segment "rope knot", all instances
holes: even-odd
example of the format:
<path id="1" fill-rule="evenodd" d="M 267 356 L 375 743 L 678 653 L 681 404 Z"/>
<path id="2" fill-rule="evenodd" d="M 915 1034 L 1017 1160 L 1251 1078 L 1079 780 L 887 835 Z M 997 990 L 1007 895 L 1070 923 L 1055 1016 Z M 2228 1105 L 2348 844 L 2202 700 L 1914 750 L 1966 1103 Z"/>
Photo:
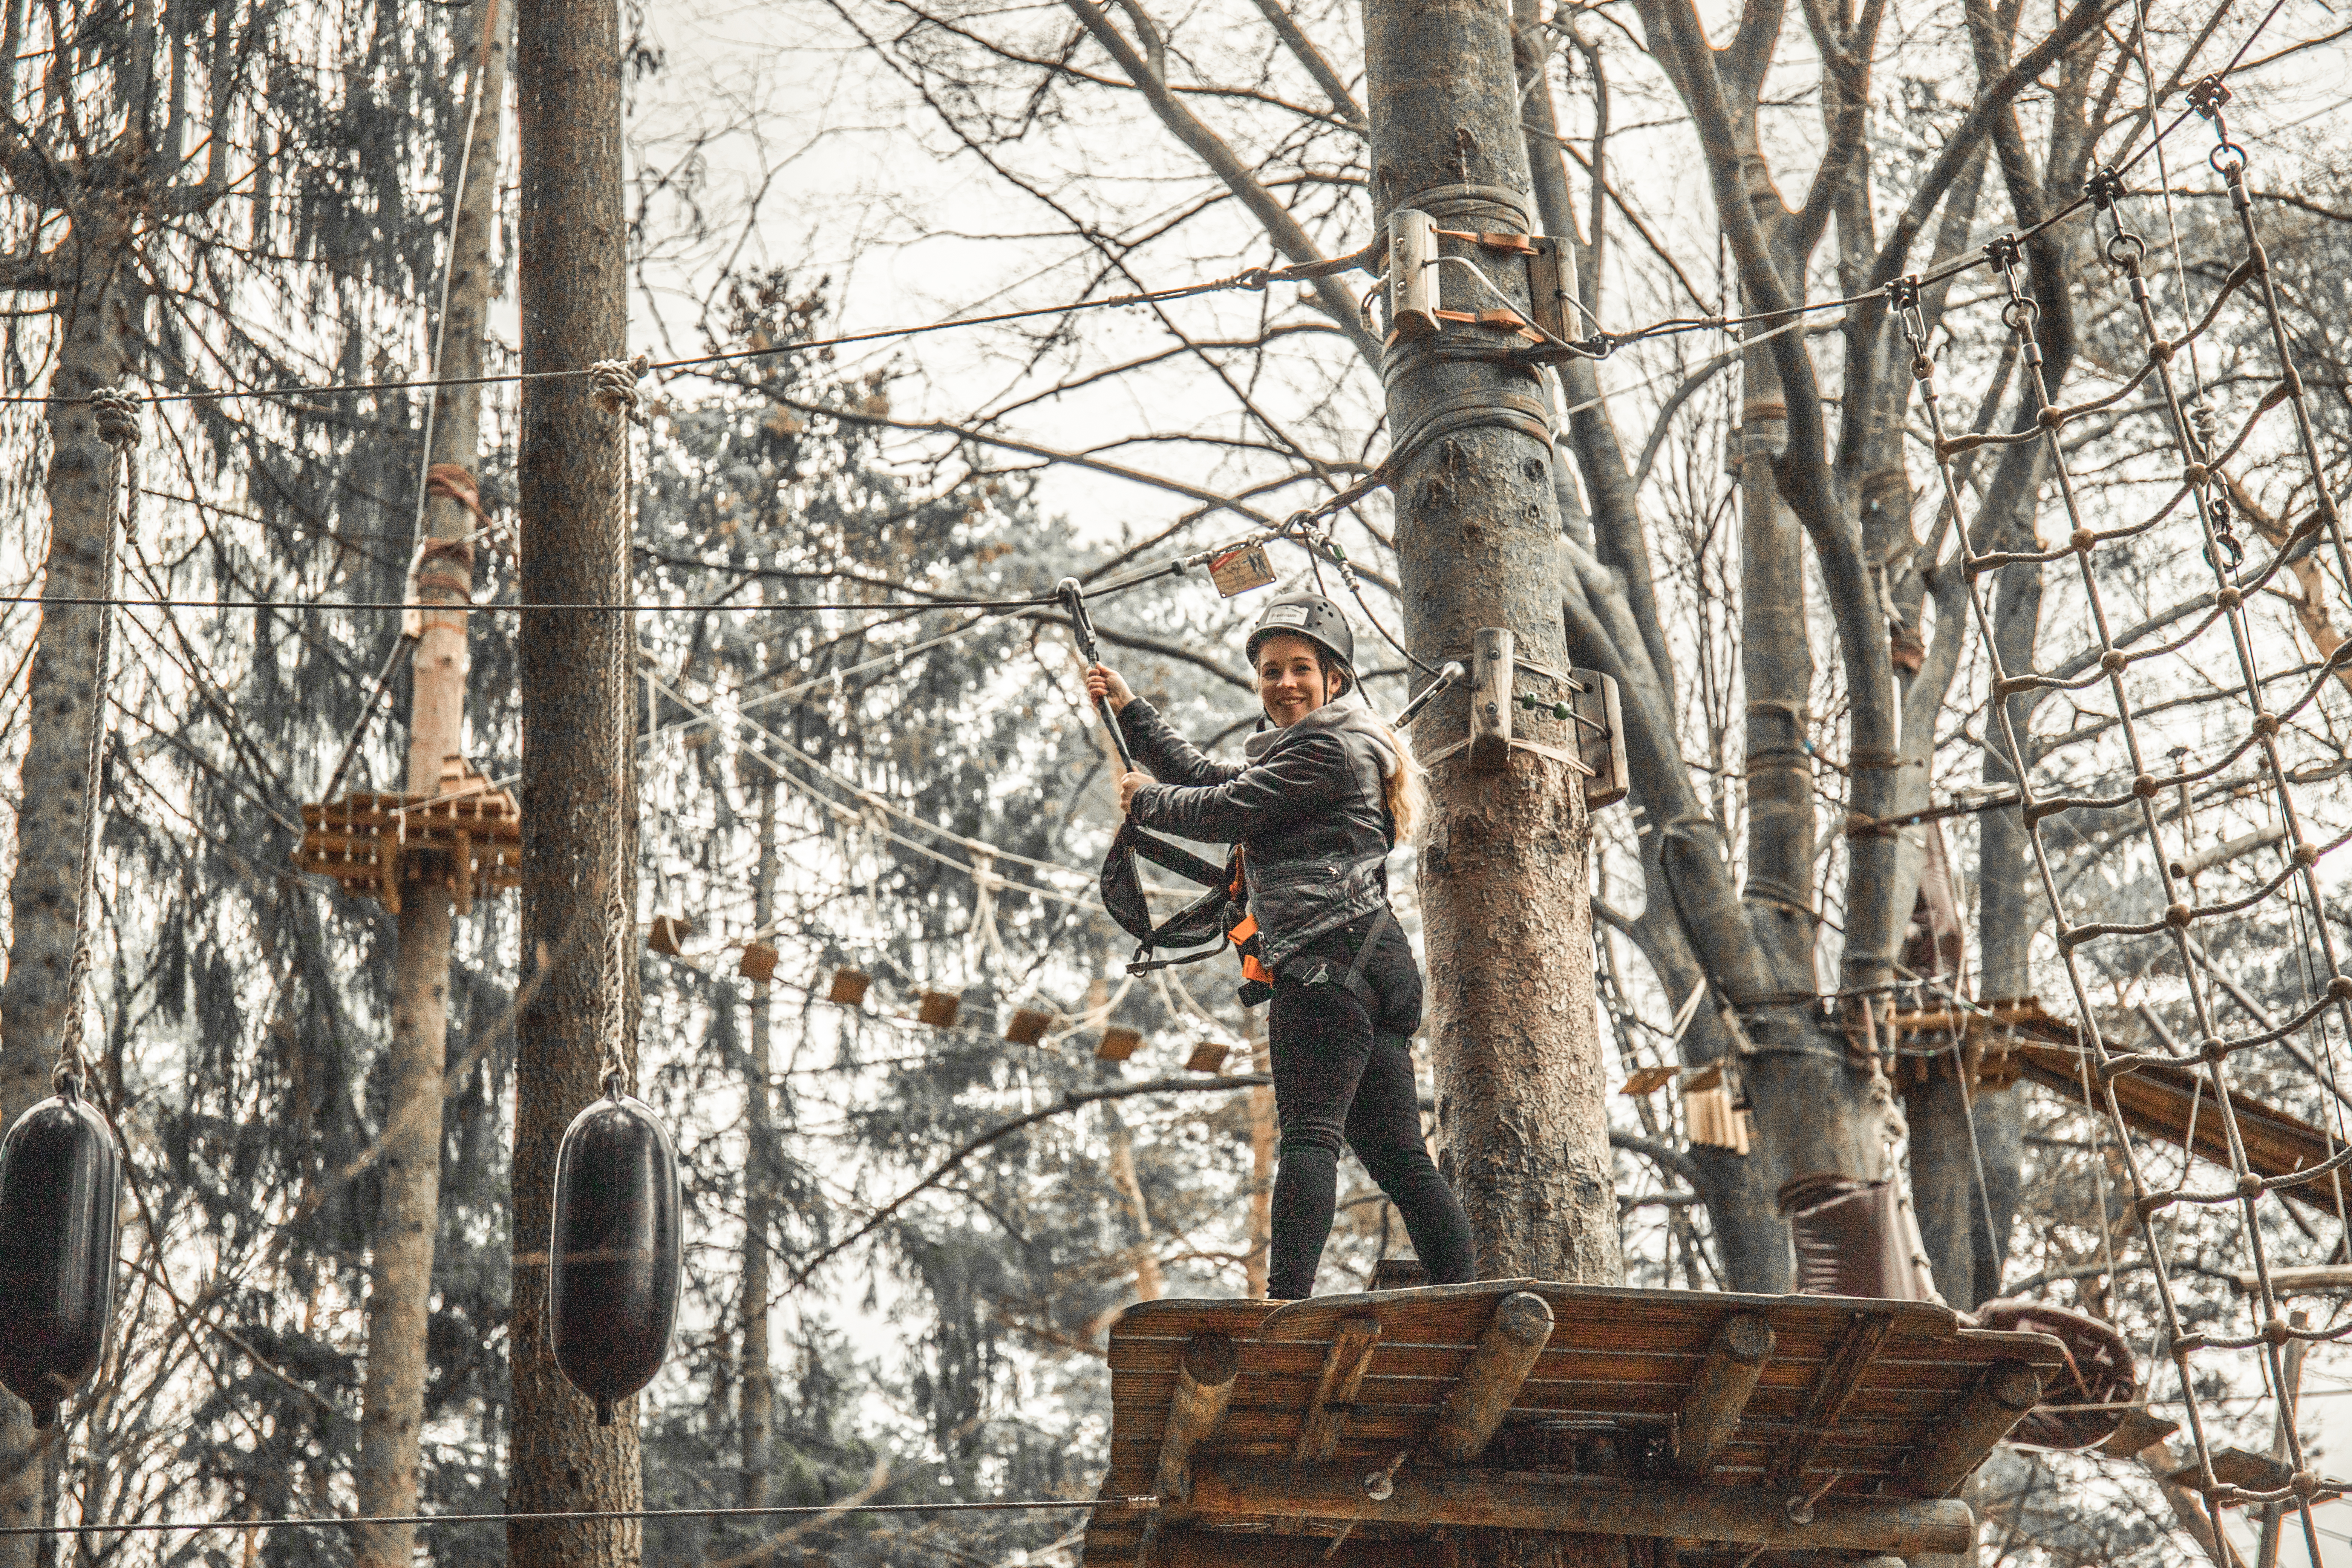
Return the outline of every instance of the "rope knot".
<path id="1" fill-rule="evenodd" d="M 140 417 L 141 399 L 125 388 L 101 388 L 91 392 L 88 400 L 94 416 L 100 438 L 119 452 L 126 452 L 141 441 Z"/>
<path id="2" fill-rule="evenodd" d="M 635 361 L 605 360 L 594 363 L 588 373 L 593 398 L 609 413 L 619 415 L 641 426 L 647 422 L 640 408 L 641 400 L 635 384 L 649 362 L 642 353 Z"/>

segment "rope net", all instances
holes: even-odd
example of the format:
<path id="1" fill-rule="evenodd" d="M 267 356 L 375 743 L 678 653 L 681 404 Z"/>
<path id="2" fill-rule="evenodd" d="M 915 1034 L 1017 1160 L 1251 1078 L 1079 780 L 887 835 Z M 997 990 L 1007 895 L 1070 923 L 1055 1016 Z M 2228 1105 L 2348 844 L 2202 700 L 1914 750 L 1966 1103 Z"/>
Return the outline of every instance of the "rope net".
<path id="1" fill-rule="evenodd" d="M 2316 824 L 2299 792 L 2325 773 L 2293 766 L 2288 747 L 2328 726 L 2352 639 L 2296 663 L 2287 634 L 2255 612 L 2284 601 L 2344 613 L 2352 564 L 2248 182 L 2246 152 L 2229 138 L 2221 79 L 2207 77 L 2189 96 L 2216 135 L 2210 165 L 2224 183 L 2231 216 L 2214 230 L 2237 259 L 2197 310 L 2185 269 L 2154 275 L 2181 286 L 2160 312 L 2141 234 L 2158 192 L 2131 192 L 2114 170 L 2089 182 L 2112 333 L 2137 346 L 2137 363 L 2111 392 L 2069 405 L 2049 399 L 2037 305 L 2017 236 L 1986 247 L 2011 343 L 2024 371 L 2025 416 L 2007 434 L 1948 432 L 1916 278 L 1895 284 L 1889 301 L 1906 337 L 1973 619 L 1991 663 L 1986 741 L 2010 773 L 2072 1004 L 2085 1101 L 2095 1109 L 2093 1158 L 2105 1275 L 2144 1270 L 2153 1281 L 2156 1321 L 2142 1402 L 2179 1409 L 2194 1458 L 2175 1478 L 2203 1496 L 2218 1534 L 2223 1507 L 2294 1510 L 2314 1562 L 2322 1561 L 2311 1504 L 2338 1489 L 2317 1473 L 2300 1428 L 2291 1346 L 2352 1336 L 2352 1318 L 2312 1327 L 2288 1318 L 2281 1268 L 2301 1246 L 2320 1264 L 2347 1261 L 2342 1239 L 2324 1239 L 2284 1198 L 2345 1224 L 2347 1144 L 2338 1051 L 2352 1035 L 2352 987 L 2329 922 L 2320 868 L 2351 838 Z M 2038 447 L 2040 507 L 2063 509 L 2064 542 L 1988 537 L 1988 519 L 1970 516 L 1957 459 L 1979 447 Z M 2052 668 L 2010 667 L 2000 616 L 2011 584 L 2033 584 L 2047 566 L 2053 593 L 2081 610 L 2084 655 Z M 2257 1091 L 2289 1092 L 2318 1104 L 2328 1158 L 2288 1173 L 2262 1174 L 2249 1156 L 2243 1114 Z M 2125 1115 L 2116 1084 L 2158 1063 L 2195 1077 L 2177 1162 Z M 2085 465 L 2068 428 L 2100 416 L 2151 421 L 2160 437 L 2125 469 Z M 2055 746 L 2031 728 L 2036 704 L 2060 694 L 2077 717 L 2065 737 L 2091 737 L 2102 762 L 2055 783 L 2035 767 Z M 2275 1018 L 2239 976 L 2267 963 L 2297 1000 Z M 2266 1472 L 2224 1446 L 2259 1424 L 2274 1445 Z M 2181 601 L 2119 630 L 2118 606 L 2170 589 Z M 2292 506 L 2272 515 L 2253 499 L 2258 476 L 2274 489 L 2284 476 Z M 2224 839 L 2214 826 L 2231 814 L 2265 819 L 2242 840 Z M 2229 1181 L 2189 1155 L 2226 1151 Z M 2210 386 L 2200 365 L 2227 359 L 2229 376 Z M 2111 521 L 2142 491 L 2164 500 Z M 2085 874 L 2120 859 L 2129 876 Z"/>

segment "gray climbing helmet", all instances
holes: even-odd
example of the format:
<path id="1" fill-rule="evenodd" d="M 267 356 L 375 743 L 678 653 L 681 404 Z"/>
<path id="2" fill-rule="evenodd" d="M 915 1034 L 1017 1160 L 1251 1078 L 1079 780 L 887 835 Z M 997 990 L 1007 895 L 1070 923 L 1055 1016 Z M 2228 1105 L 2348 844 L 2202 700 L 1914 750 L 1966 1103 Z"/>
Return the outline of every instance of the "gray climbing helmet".
<path id="1" fill-rule="evenodd" d="M 1352 632 L 1338 605 L 1327 597 L 1312 594 L 1295 594 L 1276 597 L 1269 603 L 1248 636 L 1244 653 L 1254 668 L 1264 642 L 1281 634 L 1299 637 L 1312 643 L 1351 671 L 1354 666 Z"/>

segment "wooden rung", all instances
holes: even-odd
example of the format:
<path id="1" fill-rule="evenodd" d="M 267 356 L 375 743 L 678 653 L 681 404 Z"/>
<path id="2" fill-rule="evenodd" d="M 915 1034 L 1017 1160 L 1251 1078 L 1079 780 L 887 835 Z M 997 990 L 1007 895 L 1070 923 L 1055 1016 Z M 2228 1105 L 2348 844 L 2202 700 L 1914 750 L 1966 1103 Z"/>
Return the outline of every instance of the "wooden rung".
<path id="1" fill-rule="evenodd" d="M 1870 1363 L 1894 1327 L 1895 1314 L 1884 1312 L 1855 1312 L 1824 1363 L 1786 1439 L 1773 1455 L 1763 1481 L 1766 1488 L 1785 1488 L 1798 1480 L 1833 1429 L 1845 1406 L 1852 1398 Z"/>
<path id="2" fill-rule="evenodd" d="M 1939 1499 L 1956 1491 L 1992 1449 L 2017 1425 L 2040 1397 L 2042 1383 L 2032 1368 L 2018 1362 L 2001 1362 L 1988 1369 L 1969 1395 L 1937 1426 L 1911 1468 L 1912 1487 L 1922 1496 Z"/>
<path id="3" fill-rule="evenodd" d="M 1736 1432 L 1744 1410 L 1775 1347 L 1775 1333 L 1766 1318 L 1753 1313 L 1733 1313 L 1724 1320 L 1695 1378 L 1690 1391 L 1677 1413 L 1675 1437 L 1675 1458 L 1677 1468 L 1688 1479 L 1705 1481 L 1712 1471 L 1717 1455 Z"/>
<path id="4" fill-rule="evenodd" d="M 836 969 L 832 975 L 826 998 L 829 1002 L 841 1005 L 855 1008 L 862 1005 L 871 983 L 870 975 L 846 967 Z"/>
<path id="5" fill-rule="evenodd" d="M 650 924 L 647 940 L 650 951 L 667 956 L 681 955 L 683 940 L 693 929 L 690 921 L 682 917 L 656 915 Z"/>
<path id="6" fill-rule="evenodd" d="M 1192 1071 L 1215 1073 L 1221 1069 L 1230 1052 L 1230 1047 L 1225 1044 L 1214 1041 L 1202 1041 L 1196 1046 L 1185 1062 L 1185 1067 Z"/>
<path id="7" fill-rule="evenodd" d="M 757 983 L 765 983 L 772 979 L 778 966 L 780 954 L 776 948 L 765 942 L 754 941 L 746 943 L 739 962 L 739 973 Z"/>
<path id="8" fill-rule="evenodd" d="M 1468 1463 L 1478 1457 L 1498 1427 L 1549 1339 L 1554 1317 L 1545 1298 L 1528 1290 L 1504 1297 L 1444 1403 L 1435 1423 L 1420 1447 L 1424 1462 L 1446 1465 Z"/>
<path id="9" fill-rule="evenodd" d="M 961 999 L 956 994 L 940 991 L 926 991 L 920 997 L 918 1009 L 918 1021 L 936 1028 L 946 1028 L 953 1026 L 961 1014 Z"/>
<path id="10" fill-rule="evenodd" d="M 1143 1037 L 1139 1031 L 1128 1026 L 1113 1026 L 1104 1030 L 1094 1054 L 1097 1059 L 1115 1062 L 1127 1060 L 1141 1044 Z"/>
<path id="11" fill-rule="evenodd" d="M 1192 1495 L 1191 1460 L 1194 1451 L 1215 1434 L 1229 1407 L 1239 1366 L 1238 1350 L 1230 1336 L 1213 1331 L 1192 1335 L 1182 1355 L 1155 1468 L 1155 1495 L 1180 1502 Z"/>
<path id="12" fill-rule="evenodd" d="M 1333 1455 L 1381 1337 L 1381 1324 L 1374 1318 L 1343 1319 L 1328 1352 L 1293 1454 L 1294 1462 L 1328 1460 Z"/>
<path id="13" fill-rule="evenodd" d="M 1053 1020 L 1053 1014 L 1041 1009 L 1022 1008 L 1016 1011 L 1005 1029 L 1004 1037 L 1012 1043 L 1031 1046 L 1038 1045 Z"/>
<path id="14" fill-rule="evenodd" d="M 1670 1083 L 1678 1076 L 1680 1068 L 1673 1065 L 1653 1065 L 1635 1068 L 1619 1091 L 1621 1095 L 1635 1097 L 1645 1096 Z"/>

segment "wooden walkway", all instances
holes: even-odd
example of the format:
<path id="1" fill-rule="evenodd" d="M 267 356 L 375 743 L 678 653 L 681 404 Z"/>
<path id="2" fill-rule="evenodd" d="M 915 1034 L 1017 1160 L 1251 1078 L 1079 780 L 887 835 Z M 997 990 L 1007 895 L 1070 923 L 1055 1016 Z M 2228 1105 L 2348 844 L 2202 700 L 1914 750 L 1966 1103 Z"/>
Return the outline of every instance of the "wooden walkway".
<path id="1" fill-rule="evenodd" d="M 1892 1021 L 1895 1033 L 1922 1047 L 1959 1038 L 1981 1051 L 1977 1080 L 1990 1088 L 2003 1088 L 2021 1078 L 2103 1116 L 2106 1108 L 2094 1072 L 2087 1100 L 2078 1027 L 2047 1013 L 2037 998 L 2028 997 L 1979 1010 L 1897 1013 Z M 2192 1057 L 2178 1064 L 2147 1062 L 2114 1080 L 2117 1107 L 2133 1131 L 2185 1148 L 2226 1168 L 2231 1163 L 2224 1128 L 2204 1069 Z M 2344 1148 L 2323 1130 L 2266 1105 L 2233 1083 L 2230 1100 L 2251 1169 L 2266 1179 L 2315 1168 Z M 2283 1196 L 2332 1217 L 2352 1204 L 2352 1193 L 2337 1194 L 2338 1172 L 2278 1190 Z M 1948 1072 L 1949 1058 L 1908 1060 Z"/>
<path id="2" fill-rule="evenodd" d="M 1963 1330 L 1950 1310 L 1927 1303 L 1627 1289 L 1504 1280 L 1283 1302 L 1162 1300 L 1130 1307 L 1110 1331 L 1114 1415 L 1104 1499 L 1158 1498 L 1159 1503 L 1100 1509 L 1086 1539 L 1086 1568 L 1283 1568 L 1329 1562 L 1340 1568 L 1447 1563 L 1467 1531 L 1501 1528 L 1630 1538 L 1634 1568 L 1736 1568 L 1761 1547 L 1753 1568 L 1964 1550 L 1974 1528 L 1957 1488 L 2063 1370 L 2063 1350 L 2047 1335 Z M 1629 1563 L 1624 1547 L 1565 1542 L 1561 1563 Z"/>

